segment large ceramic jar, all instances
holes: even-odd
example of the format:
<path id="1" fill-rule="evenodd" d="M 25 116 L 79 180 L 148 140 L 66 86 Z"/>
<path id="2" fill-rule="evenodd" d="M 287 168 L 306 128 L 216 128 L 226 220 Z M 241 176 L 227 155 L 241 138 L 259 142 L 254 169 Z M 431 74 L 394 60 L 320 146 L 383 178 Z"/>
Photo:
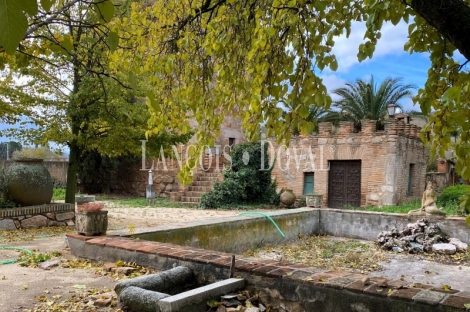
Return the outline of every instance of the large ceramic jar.
<path id="1" fill-rule="evenodd" d="M 281 203 L 288 207 L 292 206 L 295 203 L 296 197 L 292 190 L 288 189 L 287 189 L 280 195 L 280 199 Z"/>
<path id="2" fill-rule="evenodd" d="M 23 159 L 16 159 L 14 164 L 10 167 L 8 175 L 10 180 L 7 190 L 7 198 L 22 206 L 40 205 L 50 203 L 53 193 L 53 185 L 52 178 L 49 172 L 45 167 L 42 159 L 25 158 Z"/>

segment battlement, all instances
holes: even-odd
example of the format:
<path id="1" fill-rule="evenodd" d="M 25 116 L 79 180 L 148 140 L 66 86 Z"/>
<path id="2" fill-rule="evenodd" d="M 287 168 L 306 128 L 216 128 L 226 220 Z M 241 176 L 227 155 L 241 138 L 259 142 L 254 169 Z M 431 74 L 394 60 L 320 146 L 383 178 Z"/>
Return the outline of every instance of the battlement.
<path id="1" fill-rule="evenodd" d="M 367 137 L 379 135 L 394 135 L 414 139 L 419 139 L 419 135 L 421 128 L 412 124 L 408 124 L 401 120 L 392 120 L 384 121 L 384 130 L 377 130 L 377 121 L 373 120 L 361 120 L 361 130 L 356 132 L 353 122 L 345 121 L 340 122 L 336 128 L 331 122 L 318 123 L 318 133 L 313 135 L 322 138 L 328 138 L 333 137 L 342 138 L 356 136 L 354 137 L 361 136 Z"/>

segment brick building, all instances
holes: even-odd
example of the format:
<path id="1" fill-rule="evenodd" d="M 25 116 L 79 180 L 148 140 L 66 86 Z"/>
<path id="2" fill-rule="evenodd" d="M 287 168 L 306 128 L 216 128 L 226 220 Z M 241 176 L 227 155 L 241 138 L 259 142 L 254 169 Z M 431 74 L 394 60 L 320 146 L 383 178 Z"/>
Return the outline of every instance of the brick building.
<path id="1" fill-rule="evenodd" d="M 182 195 L 176 196 L 179 192 L 183 192 L 189 188 L 184 188 L 178 180 L 178 174 L 180 170 L 178 159 L 184 162 L 186 160 L 187 148 L 192 144 L 196 144 L 197 140 L 194 135 L 186 145 L 179 145 L 173 151 L 173 155 L 165 159 L 164 165 L 160 155 L 155 155 L 146 159 L 145 167 L 147 170 L 142 170 L 142 162 L 121 167 L 113 176 L 111 188 L 112 192 L 145 196 L 148 180 L 148 169 L 154 166 L 153 171 L 153 183 L 155 190 L 157 196 L 166 197 L 173 195 L 181 201 L 185 202 L 190 200 L 181 199 Z M 215 147 L 206 150 L 212 155 L 208 157 L 203 153 L 199 162 L 196 166 L 196 171 L 200 173 L 195 179 L 194 183 L 190 187 L 197 189 L 187 197 L 191 197 L 191 201 L 197 202 L 202 194 L 212 188 L 212 181 L 220 178 L 218 172 L 216 175 L 211 171 L 221 171 L 216 169 L 216 165 L 223 167 L 223 152 L 229 153 L 229 146 L 247 141 L 239 119 L 231 114 L 225 116 L 215 140 Z M 197 128 L 198 124 L 195 120 L 191 120 L 190 124 L 192 128 Z M 215 169 L 206 173 L 201 169 L 202 167 Z"/>
<path id="2" fill-rule="evenodd" d="M 389 205 L 398 204 L 409 199 L 420 198 L 425 187 L 427 154 L 423 144 L 419 137 L 420 128 L 415 125 L 407 124 L 403 121 L 393 120 L 386 123 L 383 131 L 376 130 L 376 121 L 363 120 L 361 132 L 354 131 L 352 122 L 343 122 L 336 128 L 330 123 L 320 123 L 317 134 L 293 137 L 288 147 L 275 145 L 274 140 L 268 140 L 272 143 L 270 154 L 275 153 L 272 175 L 276 178 L 279 188 L 285 188 L 292 189 L 297 197 L 313 191 L 317 193 L 323 194 L 323 205 L 332 208 L 341 208 L 346 205 L 356 206 L 377 205 Z"/>

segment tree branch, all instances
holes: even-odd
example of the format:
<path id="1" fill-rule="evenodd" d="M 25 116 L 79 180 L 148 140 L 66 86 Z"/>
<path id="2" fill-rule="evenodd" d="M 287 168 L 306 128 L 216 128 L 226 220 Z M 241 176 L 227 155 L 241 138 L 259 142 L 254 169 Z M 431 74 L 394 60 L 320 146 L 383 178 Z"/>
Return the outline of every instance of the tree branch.
<path id="1" fill-rule="evenodd" d="M 409 6 L 432 26 L 452 43 L 467 60 L 470 60 L 470 7 L 464 0 L 448 0 L 444 1 L 440 0 L 412 0 L 409 5 L 406 0 L 402 0 L 405 4 Z"/>

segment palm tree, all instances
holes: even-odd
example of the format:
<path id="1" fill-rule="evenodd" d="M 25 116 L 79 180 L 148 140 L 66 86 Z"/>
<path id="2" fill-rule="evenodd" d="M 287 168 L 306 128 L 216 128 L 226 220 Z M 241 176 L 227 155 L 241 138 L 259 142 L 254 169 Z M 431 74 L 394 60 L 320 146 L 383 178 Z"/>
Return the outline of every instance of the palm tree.
<path id="1" fill-rule="evenodd" d="M 324 107 L 314 105 L 310 105 L 309 108 L 309 116 L 305 120 L 312 121 L 315 123 L 324 122 L 331 122 L 335 124 L 339 123 L 339 112 L 334 111 L 329 109 L 325 109 Z"/>
<path id="2" fill-rule="evenodd" d="M 392 103 L 397 104 L 399 108 L 403 108 L 397 102 L 404 98 L 409 98 L 413 96 L 411 89 L 416 89 L 416 85 L 408 84 L 404 85 L 401 78 L 387 78 L 379 86 L 375 82 L 373 76 L 368 80 L 357 79 L 354 83 L 347 83 L 345 87 L 340 88 L 333 90 L 333 94 L 339 95 L 340 99 L 334 102 L 333 106 L 339 109 L 342 120 L 354 121 L 355 125 L 359 125 L 361 120 L 365 119 L 382 121 L 388 116 L 387 111 L 387 104 Z"/>

